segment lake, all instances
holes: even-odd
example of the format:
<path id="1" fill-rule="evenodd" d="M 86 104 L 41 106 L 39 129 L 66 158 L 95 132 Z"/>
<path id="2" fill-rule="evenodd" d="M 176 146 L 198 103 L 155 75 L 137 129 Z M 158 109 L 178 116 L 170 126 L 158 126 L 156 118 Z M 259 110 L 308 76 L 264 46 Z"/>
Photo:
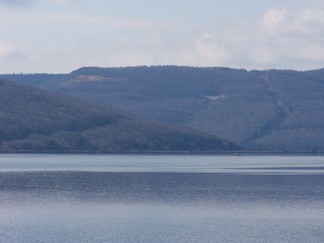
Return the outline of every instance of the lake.
<path id="1" fill-rule="evenodd" d="M 324 157 L 320 156 L 192 156 L 92 155 L 19 155 L 1 154 L 0 159 L 0 242 L 193 242 L 324 242 Z"/>

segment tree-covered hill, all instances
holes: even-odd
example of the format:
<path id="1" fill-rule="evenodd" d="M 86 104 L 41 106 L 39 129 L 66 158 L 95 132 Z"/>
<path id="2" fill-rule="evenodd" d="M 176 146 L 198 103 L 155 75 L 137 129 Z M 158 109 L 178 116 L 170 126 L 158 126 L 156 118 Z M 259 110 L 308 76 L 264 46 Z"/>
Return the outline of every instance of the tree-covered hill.
<path id="1" fill-rule="evenodd" d="M 110 107 L 99 106 L 74 98 L 42 91 L 32 87 L 15 84 L 7 81 L 0 81 L 0 152 L 14 151 L 39 152 L 43 151 L 58 152 L 88 151 L 93 152 L 123 152 L 186 151 L 192 152 L 211 151 L 230 150 L 239 148 L 235 144 L 218 138 L 188 129 L 172 127 L 148 121 Z"/>
<path id="2" fill-rule="evenodd" d="M 82 68 L 65 75 L 32 74 L 28 75 L 4 75 L 8 79 L 36 86 L 43 89 L 66 94 L 102 104 L 111 105 L 151 120 L 165 122 L 194 129 L 231 140 L 251 149 L 260 149 L 280 151 L 324 151 L 324 69 L 308 71 L 276 70 L 256 71 L 249 71 L 241 69 L 219 68 L 201 68 L 170 66 L 158 66 L 148 67 L 107 68 L 88 67 Z"/>

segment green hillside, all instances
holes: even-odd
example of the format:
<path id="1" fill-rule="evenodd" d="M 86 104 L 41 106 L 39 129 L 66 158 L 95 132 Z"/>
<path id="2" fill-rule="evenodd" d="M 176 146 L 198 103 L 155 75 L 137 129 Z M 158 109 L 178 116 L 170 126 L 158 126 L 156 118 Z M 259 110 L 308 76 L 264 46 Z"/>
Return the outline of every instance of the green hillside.
<path id="1" fill-rule="evenodd" d="M 110 107 L 94 105 L 78 99 L 57 94 L 53 94 L 30 87 L 16 84 L 6 81 L 0 81 L 0 152 L 14 151 L 39 152 L 44 151 L 55 152 L 64 151 L 68 152 L 77 151 L 102 152 L 139 152 L 162 151 L 189 151 L 194 152 L 228 150 L 237 149 L 237 145 L 224 140 L 187 129 L 173 127 L 147 121 Z"/>

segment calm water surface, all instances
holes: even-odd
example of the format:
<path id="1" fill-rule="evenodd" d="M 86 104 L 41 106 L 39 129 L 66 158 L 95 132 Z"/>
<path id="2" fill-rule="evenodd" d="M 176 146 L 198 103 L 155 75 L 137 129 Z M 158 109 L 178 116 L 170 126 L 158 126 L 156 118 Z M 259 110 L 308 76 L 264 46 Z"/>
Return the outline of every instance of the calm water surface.
<path id="1" fill-rule="evenodd" d="M 229 242 L 324 242 L 324 157 L 259 156 L 125 156 L 83 155 L 0 155 L 0 242 Z"/>

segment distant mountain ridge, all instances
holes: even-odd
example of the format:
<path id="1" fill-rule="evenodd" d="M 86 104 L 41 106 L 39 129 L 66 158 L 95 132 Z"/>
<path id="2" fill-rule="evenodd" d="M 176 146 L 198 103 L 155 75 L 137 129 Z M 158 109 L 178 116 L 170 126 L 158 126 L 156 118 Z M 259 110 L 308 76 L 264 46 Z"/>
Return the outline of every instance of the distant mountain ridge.
<path id="1" fill-rule="evenodd" d="M 183 126 L 228 139 L 250 149 L 277 151 L 324 151 L 324 69 L 305 71 L 283 70 L 248 71 L 243 69 L 219 68 L 201 68 L 174 66 L 143 66 L 141 67 L 109 68 L 85 67 L 66 74 L 44 76 L 44 74 L 24 75 L 3 75 L 8 79 L 26 84 L 33 85 L 45 90 L 62 93 L 98 103 L 113 106 L 152 120 Z"/>
<path id="2" fill-rule="evenodd" d="M 228 141 L 188 129 L 165 125 L 145 120 L 114 108 L 95 105 L 76 98 L 46 92 L 32 87 L 15 84 L 11 82 L 0 80 L 0 152 L 78 152 L 76 151 L 115 153 L 142 152 L 206 152 L 238 149 L 237 145 Z"/>

